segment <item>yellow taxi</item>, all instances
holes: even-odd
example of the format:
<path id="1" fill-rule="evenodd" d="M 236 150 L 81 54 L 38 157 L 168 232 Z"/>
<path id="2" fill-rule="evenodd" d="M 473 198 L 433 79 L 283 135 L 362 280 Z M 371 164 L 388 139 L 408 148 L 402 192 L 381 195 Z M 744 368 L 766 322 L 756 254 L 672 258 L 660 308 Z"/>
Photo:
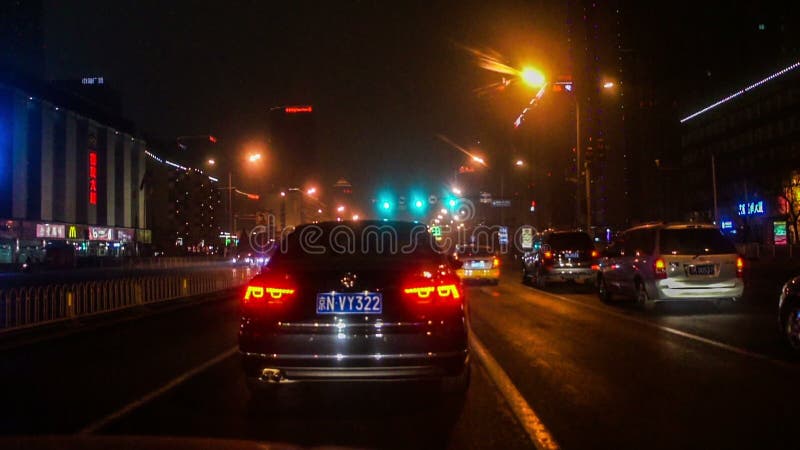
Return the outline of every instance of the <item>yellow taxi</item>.
<path id="1" fill-rule="evenodd" d="M 488 282 L 495 285 L 499 284 L 500 274 L 500 260 L 496 254 L 488 247 L 467 245 L 459 245 L 456 250 L 452 258 L 460 263 L 460 267 L 457 271 L 457 275 L 465 282 Z"/>

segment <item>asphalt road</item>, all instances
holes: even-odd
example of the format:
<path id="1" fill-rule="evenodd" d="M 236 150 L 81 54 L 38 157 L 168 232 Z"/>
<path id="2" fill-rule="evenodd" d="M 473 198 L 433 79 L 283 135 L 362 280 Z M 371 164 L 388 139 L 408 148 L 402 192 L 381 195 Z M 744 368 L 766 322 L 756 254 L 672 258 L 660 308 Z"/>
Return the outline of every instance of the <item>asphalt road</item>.
<path id="1" fill-rule="evenodd" d="M 473 359 L 473 379 L 464 398 L 442 396 L 429 385 L 294 385 L 280 394 L 275 405 L 261 405 L 250 402 L 233 349 L 237 326 L 236 299 L 230 298 L 101 327 L 57 339 L 12 348 L 0 354 L 0 385 L 3 391 L 0 412 L 0 434 L 68 434 L 89 431 L 96 434 L 193 436 L 243 439 L 311 445 L 394 448 L 534 448 L 522 420 L 515 415 L 504 394 L 480 362 Z M 499 286 L 471 287 L 468 293 L 472 330 L 562 448 L 795 448 L 796 406 L 800 397 L 796 388 L 800 367 L 797 358 L 783 348 L 776 335 L 772 293 L 765 293 L 758 307 L 738 306 L 722 312 L 713 308 L 691 305 L 647 313 L 625 303 L 604 305 L 589 291 L 573 287 L 556 287 L 543 292 L 520 284 L 510 273 Z"/>

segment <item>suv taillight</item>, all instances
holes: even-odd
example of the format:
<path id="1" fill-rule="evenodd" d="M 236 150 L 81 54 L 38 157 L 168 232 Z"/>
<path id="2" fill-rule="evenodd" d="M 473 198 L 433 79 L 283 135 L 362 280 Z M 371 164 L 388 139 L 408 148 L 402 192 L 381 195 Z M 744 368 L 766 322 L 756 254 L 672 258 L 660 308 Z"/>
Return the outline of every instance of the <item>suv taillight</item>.
<path id="1" fill-rule="evenodd" d="M 461 304 L 463 298 L 463 294 L 459 278 L 443 267 L 441 267 L 436 270 L 425 270 L 405 283 L 402 288 L 404 296 L 415 303 L 421 305 L 444 305 Z"/>
<path id="2" fill-rule="evenodd" d="M 654 273 L 656 279 L 663 279 L 667 278 L 666 262 L 661 258 L 657 258 L 654 263 Z"/>
<path id="3" fill-rule="evenodd" d="M 743 260 L 741 257 L 737 257 L 736 264 L 736 276 L 739 278 L 743 278 L 743 274 L 744 264 Z"/>
<path id="4" fill-rule="evenodd" d="M 500 266 L 500 262 L 499 258 L 495 257 L 494 256 L 492 263 L 492 268 L 497 268 Z"/>
<path id="5" fill-rule="evenodd" d="M 293 298 L 297 291 L 291 279 L 288 275 L 260 278 L 253 279 L 247 287 L 242 302 L 242 306 L 246 308 L 273 307 L 282 305 Z"/>

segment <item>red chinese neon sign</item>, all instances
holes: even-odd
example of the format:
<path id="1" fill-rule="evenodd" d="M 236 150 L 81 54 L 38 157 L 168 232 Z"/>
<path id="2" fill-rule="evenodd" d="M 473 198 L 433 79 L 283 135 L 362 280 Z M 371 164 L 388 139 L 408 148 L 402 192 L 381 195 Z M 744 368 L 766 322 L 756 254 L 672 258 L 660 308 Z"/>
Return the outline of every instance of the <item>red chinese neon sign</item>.
<path id="1" fill-rule="evenodd" d="M 309 113 L 313 112 L 313 109 L 311 105 L 304 105 L 302 106 L 293 106 L 285 107 L 284 109 L 285 113 L 293 114 L 294 113 Z"/>
<path id="2" fill-rule="evenodd" d="M 89 200 L 90 204 L 95 205 L 97 204 L 97 153 L 93 151 L 89 151 Z"/>

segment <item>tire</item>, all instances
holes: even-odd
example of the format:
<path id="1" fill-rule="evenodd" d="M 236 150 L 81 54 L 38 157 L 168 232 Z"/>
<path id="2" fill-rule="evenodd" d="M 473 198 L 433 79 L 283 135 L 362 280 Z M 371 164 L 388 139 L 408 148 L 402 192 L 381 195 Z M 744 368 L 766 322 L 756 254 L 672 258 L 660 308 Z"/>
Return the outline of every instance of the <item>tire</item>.
<path id="1" fill-rule="evenodd" d="M 441 393 L 448 395 L 462 395 L 468 390 L 471 377 L 471 369 L 469 364 L 466 364 L 463 369 L 458 375 L 452 376 L 446 376 L 441 379 L 440 383 Z"/>
<path id="2" fill-rule="evenodd" d="M 527 269 L 523 267 L 522 272 L 522 277 L 521 281 L 523 285 L 529 285 L 531 282 L 530 276 L 527 271 Z"/>
<path id="3" fill-rule="evenodd" d="M 597 293 L 599 298 L 601 302 L 606 303 L 611 303 L 613 300 L 613 295 L 608 289 L 607 284 L 602 276 L 598 276 L 597 281 Z"/>
<path id="4" fill-rule="evenodd" d="M 644 283 L 639 280 L 636 285 L 636 302 L 640 307 L 646 311 L 652 311 L 655 309 L 656 305 L 655 301 L 652 300 L 646 290 Z"/>
<path id="5" fill-rule="evenodd" d="M 781 332 L 784 339 L 790 348 L 796 352 L 800 352 L 800 304 L 795 303 L 787 307 L 786 311 L 782 314 L 781 327 L 782 328 Z"/>
<path id="6" fill-rule="evenodd" d="M 545 279 L 542 275 L 542 271 L 541 268 L 537 268 L 537 270 L 535 280 L 535 285 L 538 289 L 542 289 L 542 290 L 546 289 L 547 285 L 547 281 Z"/>
<path id="7" fill-rule="evenodd" d="M 274 403 L 277 397 L 278 387 L 276 384 L 266 384 L 253 379 L 248 378 L 246 381 L 247 387 L 250 394 L 250 401 L 256 406 L 268 405 Z"/>

